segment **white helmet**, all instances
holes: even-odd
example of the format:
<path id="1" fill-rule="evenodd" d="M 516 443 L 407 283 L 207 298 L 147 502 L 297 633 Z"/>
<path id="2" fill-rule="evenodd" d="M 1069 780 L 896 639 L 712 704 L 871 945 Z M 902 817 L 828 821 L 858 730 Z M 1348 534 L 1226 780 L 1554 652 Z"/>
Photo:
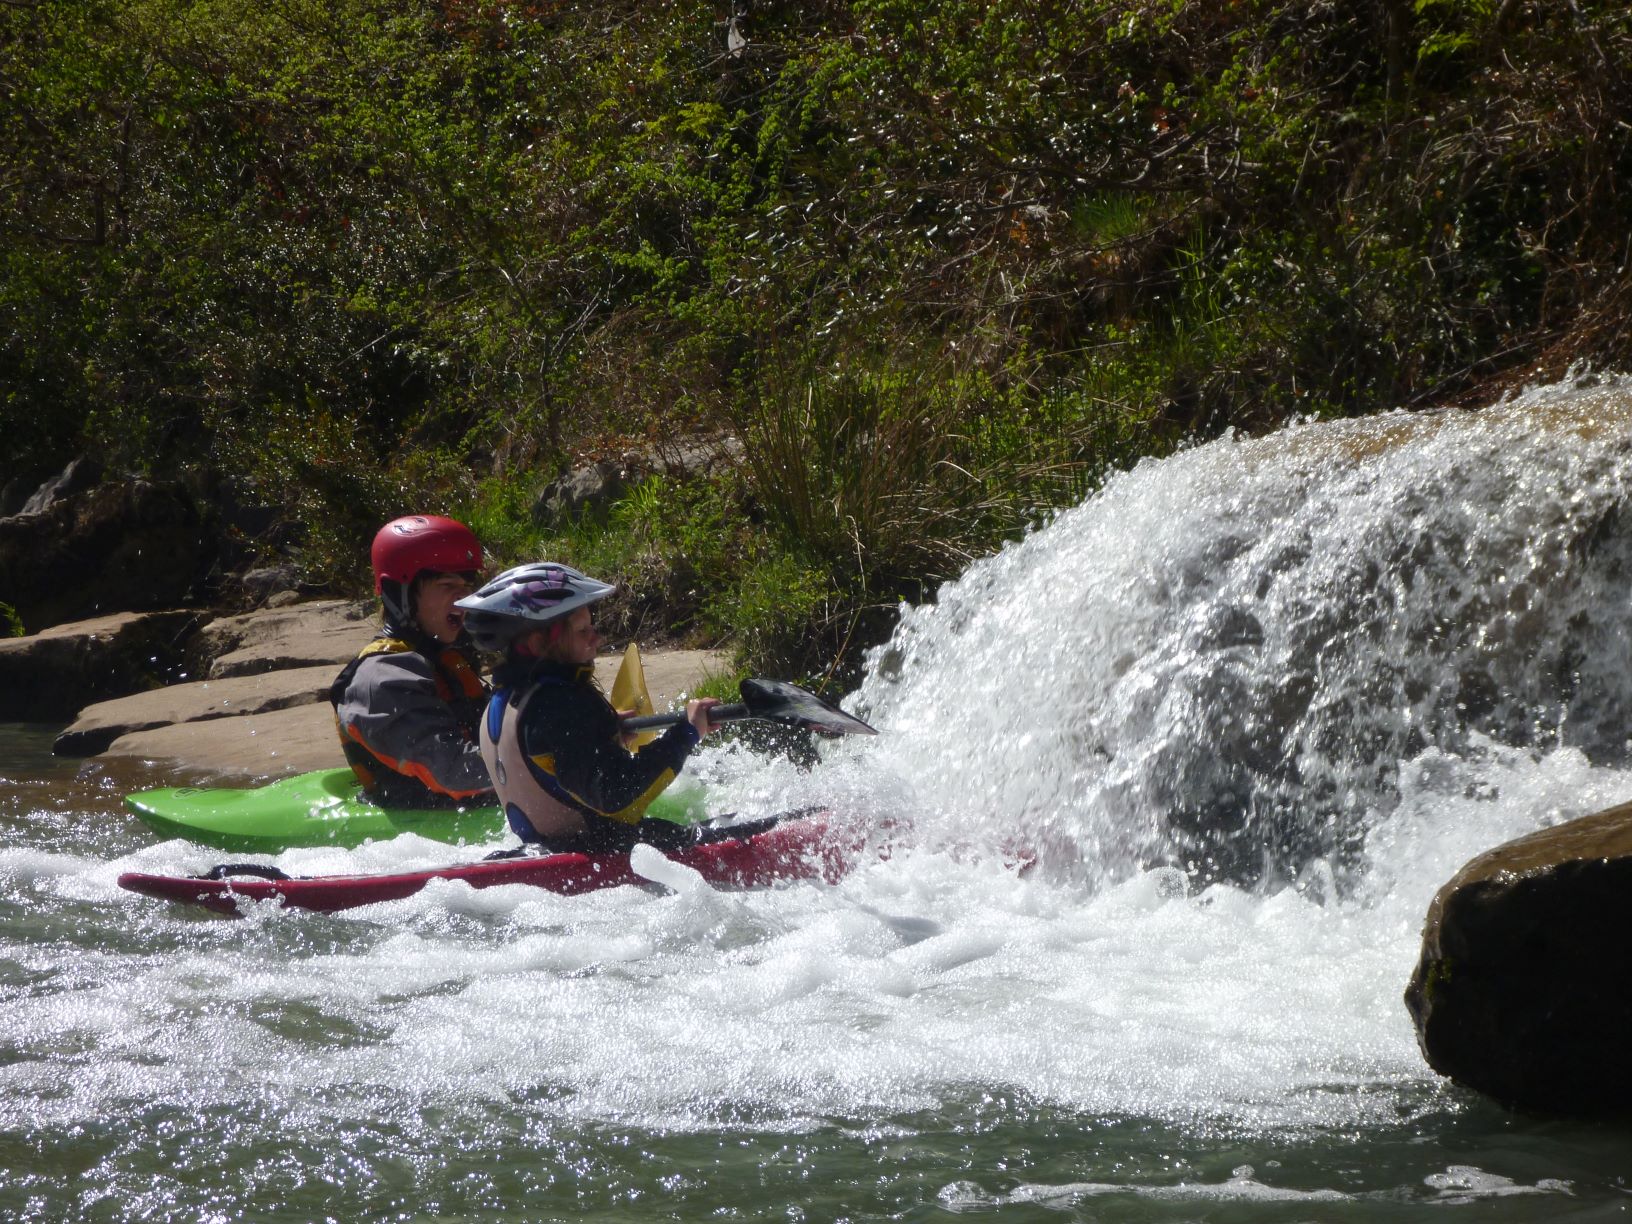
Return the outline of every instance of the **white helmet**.
<path id="1" fill-rule="evenodd" d="M 457 601 L 455 606 L 465 610 L 464 625 L 480 649 L 502 654 L 514 638 L 571 614 L 613 594 L 616 587 L 593 579 L 568 566 L 542 561 L 515 567 L 499 574 L 474 593 Z"/>

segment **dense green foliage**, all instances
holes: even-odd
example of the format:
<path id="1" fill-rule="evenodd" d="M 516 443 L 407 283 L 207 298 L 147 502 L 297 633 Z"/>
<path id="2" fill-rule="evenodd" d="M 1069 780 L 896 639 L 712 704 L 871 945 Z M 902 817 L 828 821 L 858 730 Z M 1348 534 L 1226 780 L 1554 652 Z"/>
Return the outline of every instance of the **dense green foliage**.
<path id="1" fill-rule="evenodd" d="M 553 551 L 631 582 L 626 630 L 738 641 L 757 662 L 815 674 L 877 632 L 886 610 L 1090 487 L 1107 468 L 1228 427 L 1447 402 L 1583 360 L 1624 363 L 1629 340 L 1632 16 L 1619 0 L 1377 0 L 1356 4 L 878 0 L 802 4 L 506 0 L 14 0 L 0 7 L 0 420 L 10 477 L 30 487 L 87 449 L 127 471 L 185 468 L 231 476 L 238 496 L 277 506 L 310 578 L 354 585 L 376 523 L 412 507 L 469 514 L 505 561 Z M 740 439 L 740 464 L 639 486 L 608 520 L 534 525 L 529 512 L 537 489 L 574 462 L 696 430 Z"/>

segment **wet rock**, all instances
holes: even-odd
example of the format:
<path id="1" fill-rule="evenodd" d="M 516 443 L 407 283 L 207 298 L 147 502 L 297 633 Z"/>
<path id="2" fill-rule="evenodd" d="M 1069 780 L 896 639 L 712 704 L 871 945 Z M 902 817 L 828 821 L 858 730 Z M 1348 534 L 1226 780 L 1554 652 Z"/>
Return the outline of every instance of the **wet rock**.
<path id="1" fill-rule="evenodd" d="M 195 603 L 207 583 L 216 552 L 206 513 L 181 485 L 134 481 L 72 491 L 84 478 L 72 467 L 55 482 L 44 487 L 28 503 L 29 512 L 0 519 L 0 589 L 30 632 L 119 611 L 153 611 Z"/>
<path id="2" fill-rule="evenodd" d="M 72 718 L 82 706 L 156 687 L 175 677 L 184 664 L 186 642 L 205 617 L 194 611 L 172 610 L 141 613 L 125 612 L 54 627 L 26 637 L 0 639 L 0 721 L 60 722 Z"/>
<path id="3" fill-rule="evenodd" d="M 90 756 L 106 751 L 119 737 L 164 726 L 199 723 L 221 718 L 251 715 L 321 702 L 324 717 L 330 708 L 325 699 L 338 669 L 330 664 L 221 679 L 184 683 L 94 704 L 82 709 L 74 722 L 57 737 L 52 750 L 58 756 Z"/>
<path id="4" fill-rule="evenodd" d="M 1546 1113 L 1588 1117 L 1632 1114 L 1632 939 L 1632 803 L 1509 842 L 1471 860 L 1438 892 L 1427 915 L 1421 955 L 1405 996 L 1425 1058 L 1436 1071 L 1507 1105 Z"/>

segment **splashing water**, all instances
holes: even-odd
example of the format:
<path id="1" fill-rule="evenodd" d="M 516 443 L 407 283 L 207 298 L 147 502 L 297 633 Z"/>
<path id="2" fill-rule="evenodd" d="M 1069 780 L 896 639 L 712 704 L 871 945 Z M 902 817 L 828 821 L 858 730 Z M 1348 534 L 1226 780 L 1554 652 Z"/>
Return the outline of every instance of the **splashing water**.
<path id="1" fill-rule="evenodd" d="M 1114 478 L 1098 496 L 952 583 L 934 604 L 905 612 L 895 639 L 875 656 L 857 708 L 890 732 L 883 753 L 945 825 L 993 842 L 1016 836 L 1102 883 L 1157 864 L 1177 864 L 1201 880 L 1275 881 L 1323 860 L 1341 874 L 1363 866 L 1366 839 L 1398 806 L 1401 765 L 1429 749 L 1466 758 L 1487 741 L 1517 749 L 1577 748 L 1595 763 L 1624 763 L 1632 684 L 1632 638 L 1627 631 L 1632 532 L 1623 517 L 1632 465 L 1632 391 L 1619 380 L 1586 390 L 1550 388 L 1477 414 L 1444 413 L 1297 427 L 1258 441 L 1224 440 Z"/>
<path id="2" fill-rule="evenodd" d="M 1115 477 L 1101 492 L 907 612 L 850 704 L 882 734 L 830 745 L 811 771 L 731 745 L 704 749 L 691 767 L 716 810 L 753 815 L 821 802 L 873 828 L 879 853 L 839 883 L 722 894 L 654 855 L 635 865 L 665 887 L 576 897 L 439 885 L 409 899 L 329 918 L 261 910 L 238 924 L 153 904 L 114 887 L 120 870 L 199 871 L 219 856 L 117 821 L 71 786 L 49 808 L 0 805 L 0 1142 L 29 1155 L 29 1174 L 0 1180 L 0 1213 L 229 1217 L 277 1200 L 297 1219 L 351 1213 L 501 1218 L 522 1200 L 539 1219 L 673 1201 L 680 1218 L 757 1215 L 796 1203 L 813 1218 L 928 1218 L 933 1211 L 1117 1210 L 1153 1220 L 1245 1203 L 1249 1218 L 1368 1218 L 1364 1203 L 1522 1202 L 1541 1195 L 1615 1204 L 1622 1151 L 1488 1138 L 1509 1125 L 1426 1071 L 1401 1002 L 1428 899 L 1468 856 L 1508 838 L 1630 796 L 1627 483 L 1632 474 L 1632 386 L 1612 380 L 1537 390 L 1486 411 L 1299 426 L 1260 440 L 1225 439 Z M 446 862 L 449 848 L 406 837 L 361 848 L 288 851 L 275 861 L 292 873 L 379 871 Z"/>

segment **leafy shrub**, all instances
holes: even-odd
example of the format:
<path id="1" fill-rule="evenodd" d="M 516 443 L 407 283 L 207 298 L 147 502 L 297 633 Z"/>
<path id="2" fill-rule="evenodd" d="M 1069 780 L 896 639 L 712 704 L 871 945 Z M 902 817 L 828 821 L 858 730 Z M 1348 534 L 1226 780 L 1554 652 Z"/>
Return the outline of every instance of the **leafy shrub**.
<path id="1" fill-rule="evenodd" d="M 11 477 L 37 481 L 89 450 L 116 470 L 194 472 L 251 491 L 276 512 L 261 549 L 297 548 L 307 579 L 357 589 L 377 523 L 407 510 L 461 509 L 505 560 L 555 551 L 631 581 L 630 624 L 825 669 L 887 626 L 891 611 L 1122 464 L 1219 430 L 1477 397 L 1581 359 L 1623 365 L 1632 342 L 1632 269 L 1624 254 L 1632 175 L 1632 13 L 1623 3 L 1306 5 L 1283 0 L 1039 6 L 1026 0 L 844 0 L 752 7 L 738 18 L 748 46 L 731 54 L 718 5 L 597 0 L 292 0 L 269 8 L 239 0 L 39 0 L 0 8 L 0 423 Z M 609 519 L 544 533 L 529 519 L 532 475 L 687 432 L 727 428 L 743 443 L 743 469 L 639 490 Z"/>

